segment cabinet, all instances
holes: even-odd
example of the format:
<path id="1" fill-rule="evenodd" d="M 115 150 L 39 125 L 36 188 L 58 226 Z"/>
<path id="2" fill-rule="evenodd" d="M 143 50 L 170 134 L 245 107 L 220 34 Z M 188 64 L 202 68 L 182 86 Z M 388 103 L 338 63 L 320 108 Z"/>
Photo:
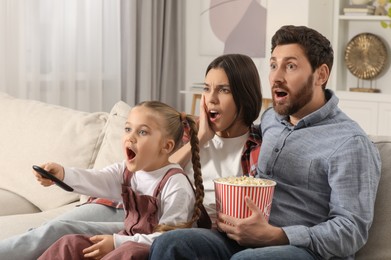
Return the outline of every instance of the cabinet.
<path id="1" fill-rule="evenodd" d="M 388 52 L 389 59 L 391 56 L 390 48 L 391 42 L 391 28 L 384 29 L 380 24 L 381 21 L 391 21 L 389 17 L 385 16 L 363 15 L 343 15 L 343 8 L 349 4 L 350 0 L 334 0 L 333 15 L 334 19 L 333 30 L 333 37 L 332 42 L 335 54 L 334 66 L 332 70 L 330 86 L 336 93 L 340 100 L 340 107 L 345 112 L 353 119 L 357 121 L 368 134 L 379 135 L 391 135 L 391 98 L 391 85 L 390 60 L 387 61 L 387 65 L 381 73 L 373 80 L 358 80 L 355 76 L 350 73 L 345 64 L 345 49 L 348 43 L 355 35 L 366 32 L 374 34 L 380 37 L 385 44 Z M 380 90 L 380 93 L 351 92 L 348 88 L 362 87 L 369 88 L 371 86 Z"/>
<path id="2" fill-rule="evenodd" d="M 391 103 L 380 103 L 379 106 L 379 124 L 378 135 L 391 135 Z"/>
<path id="3" fill-rule="evenodd" d="M 341 100 L 339 106 L 345 113 L 361 125 L 362 128 L 369 134 L 376 134 L 378 130 L 377 127 L 378 123 L 377 122 L 377 118 L 372 116 L 378 113 L 378 106 L 377 102 L 362 102 L 353 100 Z"/>

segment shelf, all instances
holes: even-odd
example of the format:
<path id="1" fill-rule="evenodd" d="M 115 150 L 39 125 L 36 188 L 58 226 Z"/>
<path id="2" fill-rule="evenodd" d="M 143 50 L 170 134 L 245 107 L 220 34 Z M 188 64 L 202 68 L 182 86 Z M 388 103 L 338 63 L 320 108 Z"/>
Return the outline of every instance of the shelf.
<path id="1" fill-rule="evenodd" d="M 386 65 L 381 73 L 371 80 L 360 80 L 351 73 L 348 69 L 345 62 L 345 50 L 348 43 L 355 36 L 362 33 L 372 33 L 382 39 L 386 45 L 387 51 L 390 52 L 391 40 L 391 28 L 383 28 L 382 23 L 391 24 L 391 18 L 387 16 L 363 15 L 343 15 L 343 8 L 349 4 L 350 0 L 334 0 L 334 14 L 333 35 L 332 42 L 334 50 L 334 65 L 331 74 L 331 83 L 329 87 L 333 89 L 340 101 L 339 106 L 347 115 L 357 122 L 369 134 L 382 134 L 391 132 L 391 124 L 383 124 L 391 119 L 391 60 L 387 61 Z M 357 92 L 349 91 L 349 88 L 354 88 L 359 86 L 365 88 L 373 87 L 379 89 L 381 93 Z M 389 52 L 388 54 L 389 60 L 391 56 Z M 391 5 L 389 3 L 387 10 Z"/>
<path id="2" fill-rule="evenodd" d="M 337 17 L 341 20 L 352 20 L 369 21 L 391 21 L 391 18 L 387 16 L 382 16 L 368 15 L 370 16 L 362 15 L 340 15 Z"/>
<path id="3" fill-rule="evenodd" d="M 341 99 L 355 101 L 363 101 L 376 102 L 380 102 L 391 103 L 391 96 L 390 94 L 378 93 L 369 93 L 357 92 L 345 91 L 337 90 L 336 93 L 337 97 Z"/>
<path id="4" fill-rule="evenodd" d="M 343 8 L 349 4 L 349 0 L 334 0 L 334 18 L 333 47 L 335 52 L 334 63 L 331 80 L 331 88 L 337 91 L 347 91 L 349 94 L 349 88 L 358 86 L 367 88 L 372 87 L 380 89 L 382 93 L 375 93 L 378 95 L 391 94 L 391 88 L 388 86 L 391 81 L 390 65 L 391 63 L 388 59 L 387 64 L 379 75 L 371 81 L 369 80 L 359 80 L 350 73 L 347 68 L 344 59 L 346 46 L 351 39 L 358 34 L 367 32 L 372 33 L 380 37 L 386 45 L 387 52 L 390 52 L 391 38 L 391 29 L 382 27 L 381 22 L 391 23 L 391 18 L 387 16 L 367 15 L 342 15 Z M 387 54 L 390 60 L 391 55 Z"/>

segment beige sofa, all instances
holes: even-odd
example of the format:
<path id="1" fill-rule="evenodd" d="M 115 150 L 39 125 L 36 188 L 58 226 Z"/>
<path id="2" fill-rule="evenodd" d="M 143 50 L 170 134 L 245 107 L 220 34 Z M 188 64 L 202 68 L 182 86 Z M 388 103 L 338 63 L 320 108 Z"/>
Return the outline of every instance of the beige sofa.
<path id="1" fill-rule="evenodd" d="M 76 194 L 66 192 L 55 186 L 44 188 L 37 183 L 32 173 L 32 165 L 50 161 L 58 162 L 68 166 L 89 167 L 100 168 L 113 162 L 122 160 L 121 139 L 124 123 L 130 107 L 121 101 L 114 105 L 110 113 L 88 113 L 30 100 L 17 99 L 0 92 L 0 206 L 0 239 L 24 232 L 30 228 L 35 227 L 77 205 L 83 198 Z M 391 137 L 370 136 L 381 152 L 382 160 L 382 175 L 377 199 L 374 223 L 371 229 L 368 243 L 357 255 L 357 259 L 391 259 L 391 249 L 389 245 L 391 238 L 391 204 L 388 200 L 391 196 Z"/>
<path id="2" fill-rule="evenodd" d="M 84 197 L 64 191 L 55 185 L 47 188 L 43 187 L 36 181 L 32 171 L 32 165 L 51 161 L 60 163 L 64 165 L 88 168 L 94 167 L 100 168 L 114 162 L 123 160 L 121 141 L 124 125 L 130 107 L 125 103 L 120 101 L 113 107 L 111 113 L 88 113 L 30 100 L 17 99 L 3 93 L 0 93 L 0 197 L 0 239 L 24 232 L 30 228 L 35 227 L 77 205 Z"/>

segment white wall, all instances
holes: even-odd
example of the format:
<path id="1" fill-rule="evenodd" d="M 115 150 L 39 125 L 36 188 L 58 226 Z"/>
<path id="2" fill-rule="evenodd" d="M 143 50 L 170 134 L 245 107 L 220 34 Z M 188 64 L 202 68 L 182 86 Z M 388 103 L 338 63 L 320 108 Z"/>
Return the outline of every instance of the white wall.
<path id="1" fill-rule="evenodd" d="M 268 71 L 270 52 L 270 41 L 272 36 L 277 29 L 286 24 L 303 25 L 311 27 L 319 31 L 331 40 L 332 32 L 332 13 L 334 0 L 258 0 L 263 6 L 267 8 L 266 48 L 266 58 L 253 59 L 258 68 L 261 77 L 262 91 L 264 97 L 270 97 L 268 78 Z M 199 54 L 200 25 L 201 23 L 200 17 L 202 0 L 186 0 L 186 72 L 185 79 L 186 85 L 182 88 L 189 90 L 192 84 L 196 82 L 203 82 L 206 68 L 211 61 L 216 57 L 214 56 L 203 56 Z M 190 113 L 191 101 L 191 95 L 186 95 L 186 112 Z"/>

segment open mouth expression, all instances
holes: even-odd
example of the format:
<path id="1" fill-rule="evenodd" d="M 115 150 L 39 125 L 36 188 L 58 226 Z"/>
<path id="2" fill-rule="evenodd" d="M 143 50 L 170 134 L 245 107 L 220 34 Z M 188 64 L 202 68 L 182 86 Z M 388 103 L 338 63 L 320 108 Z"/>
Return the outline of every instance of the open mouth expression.
<path id="1" fill-rule="evenodd" d="M 273 97 L 276 103 L 277 102 L 281 102 L 285 100 L 286 99 L 288 95 L 288 91 L 287 91 L 284 89 L 280 87 L 273 87 Z"/>
<path id="2" fill-rule="evenodd" d="M 221 115 L 218 111 L 214 110 L 211 110 L 207 113 L 209 113 L 209 118 L 210 122 L 214 123 L 215 122 L 221 117 Z"/>
<path id="3" fill-rule="evenodd" d="M 127 159 L 128 161 L 132 161 L 136 156 L 136 153 L 129 147 L 127 147 L 126 150 Z"/>

